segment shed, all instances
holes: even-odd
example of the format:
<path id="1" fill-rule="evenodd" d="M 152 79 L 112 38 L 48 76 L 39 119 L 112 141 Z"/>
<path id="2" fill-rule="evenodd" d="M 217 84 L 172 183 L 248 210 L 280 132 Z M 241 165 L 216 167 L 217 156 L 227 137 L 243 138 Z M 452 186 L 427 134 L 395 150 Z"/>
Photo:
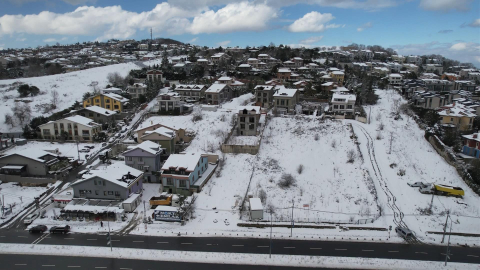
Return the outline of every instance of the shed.
<path id="1" fill-rule="evenodd" d="M 133 194 L 128 198 L 122 202 L 122 206 L 125 211 L 128 212 L 133 212 L 140 203 L 140 194 L 135 194 L 137 193 Z"/>
<path id="2" fill-rule="evenodd" d="M 251 198 L 249 199 L 250 207 L 250 212 L 251 220 L 259 220 L 263 219 L 263 207 L 260 199 L 258 198 Z"/>

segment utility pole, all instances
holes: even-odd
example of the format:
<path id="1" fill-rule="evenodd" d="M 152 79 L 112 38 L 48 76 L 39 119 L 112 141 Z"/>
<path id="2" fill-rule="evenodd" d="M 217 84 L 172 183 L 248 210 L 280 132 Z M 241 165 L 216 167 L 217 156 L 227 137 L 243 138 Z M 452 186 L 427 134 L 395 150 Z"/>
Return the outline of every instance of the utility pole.
<path id="1" fill-rule="evenodd" d="M 432 193 L 432 197 L 429 209 L 430 213 L 433 205 L 433 203 L 435 193 Z M 442 241 L 443 243 L 443 240 Z"/>
<path id="2" fill-rule="evenodd" d="M 108 207 L 107 209 L 107 224 L 108 228 L 107 241 L 107 245 L 110 245 L 111 249 L 112 252 L 113 250 L 111 237 L 111 233 L 109 223 L 109 216 Z"/>
<path id="3" fill-rule="evenodd" d="M 443 230 L 444 232 L 441 243 L 444 243 L 444 239 L 445 237 L 447 224 L 449 216 L 449 211 L 447 211 L 447 215 Z"/>
<path id="4" fill-rule="evenodd" d="M 292 215 L 291 230 L 291 238 L 293 235 L 293 233 L 294 219 L 293 213 L 294 209 L 294 199 L 292 199 Z"/>
<path id="5" fill-rule="evenodd" d="M 370 124 L 371 120 L 370 122 L 371 114 L 371 106 L 370 106 L 368 120 L 368 124 Z"/>
<path id="6" fill-rule="evenodd" d="M 272 234 L 273 222 L 272 215 L 272 211 L 270 211 L 271 221 L 270 237 L 270 257 L 271 259 L 272 249 Z"/>
<path id="7" fill-rule="evenodd" d="M 450 217 L 450 231 L 448 240 L 447 249 L 445 261 L 445 266 L 447 266 L 447 260 L 450 259 L 450 249 L 449 251 L 450 245 L 450 239 L 453 223 L 452 225 L 452 221 Z"/>
<path id="8" fill-rule="evenodd" d="M 393 132 L 390 132 L 390 141 L 389 154 L 391 154 L 392 145 L 393 139 Z"/>
<path id="9" fill-rule="evenodd" d="M 79 148 L 78 143 L 79 145 L 78 137 L 76 141 L 77 148 L 78 160 L 78 164 L 80 161 Z"/>

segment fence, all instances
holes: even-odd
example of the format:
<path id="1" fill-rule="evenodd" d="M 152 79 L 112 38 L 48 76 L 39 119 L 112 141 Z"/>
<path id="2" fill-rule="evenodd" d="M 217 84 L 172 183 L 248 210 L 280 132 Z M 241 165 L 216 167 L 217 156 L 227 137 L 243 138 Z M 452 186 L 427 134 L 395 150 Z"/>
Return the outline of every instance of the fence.
<path id="1" fill-rule="evenodd" d="M 257 154 L 260 146 L 258 144 L 256 145 L 229 145 L 223 144 L 221 147 L 221 151 L 224 153 L 244 153 L 248 154 L 255 155 Z"/>
<path id="2" fill-rule="evenodd" d="M 53 183 L 57 181 L 57 178 L 39 177 L 30 176 L 24 177 L 17 175 L 12 175 L 0 174 L 0 180 L 3 182 L 17 182 L 23 184 L 42 184 Z"/>

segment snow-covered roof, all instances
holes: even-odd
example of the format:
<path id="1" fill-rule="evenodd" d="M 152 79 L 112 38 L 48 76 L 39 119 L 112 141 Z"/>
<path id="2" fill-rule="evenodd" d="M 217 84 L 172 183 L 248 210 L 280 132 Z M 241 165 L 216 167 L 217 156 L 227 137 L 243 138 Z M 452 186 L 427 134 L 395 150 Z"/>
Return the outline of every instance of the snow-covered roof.
<path id="1" fill-rule="evenodd" d="M 251 67 L 251 65 L 247 64 L 240 64 L 239 66 L 240 68 L 245 67 Z"/>
<path id="2" fill-rule="evenodd" d="M 232 78 L 225 76 L 223 77 L 221 77 L 217 80 L 220 81 L 228 81 L 232 80 Z"/>
<path id="3" fill-rule="evenodd" d="M 465 135 L 461 136 L 469 140 L 473 140 L 479 142 L 480 142 L 480 132 L 476 132 L 478 133 L 474 133 L 469 135 Z"/>
<path id="4" fill-rule="evenodd" d="M 94 177 L 98 177 L 123 187 L 128 187 L 129 183 L 130 184 L 141 175 L 143 174 L 143 172 L 124 164 L 125 163 L 117 162 L 108 166 L 100 167 L 95 170 L 91 170 L 88 174 L 83 175 L 83 178 L 73 183 L 72 185 L 75 185 L 79 183 L 84 182 Z M 126 176 L 129 174 L 131 175 L 130 177 Z"/>
<path id="5" fill-rule="evenodd" d="M 32 148 L 28 148 L 30 149 L 26 149 L 0 157 L 0 159 L 10 156 L 15 155 L 19 155 L 30 159 L 35 160 L 39 162 L 45 162 L 45 160 L 41 159 L 43 157 L 47 155 L 58 157 L 58 155 L 40 149 Z"/>
<path id="6" fill-rule="evenodd" d="M 212 84 L 206 91 L 206 92 L 211 93 L 218 93 L 222 91 L 227 85 L 225 84 Z"/>
<path id="7" fill-rule="evenodd" d="M 292 97 L 296 94 L 297 90 L 298 89 L 292 89 L 281 87 L 283 88 L 278 89 L 273 96 L 276 97 Z"/>
<path id="8" fill-rule="evenodd" d="M 162 126 L 152 131 L 145 131 L 144 136 L 142 137 L 149 135 L 153 133 L 170 138 L 174 138 L 175 136 L 175 132 L 172 130 Z"/>
<path id="9" fill-rule="evenodd" d="M 65 118 L 65 120 L 66 120 L 80 124 L 88 127 L 92 127 L 95 125 L 101 125 L 95 122 L 89 118 L 84 117 L 79 115 L 74 115 L 76 116 L 73 116 Z"/>
<path id="10" fill-rule="evenodd" d="M 402 78 L 402 75 L 398 74 L 389 74 L 389 78 L 390 77 Z"/>
<path id="11" fill-rule="evenodd" d="M 130 100 L 126 98 L 117 94 L 111 93 L 106 93 L 104 94 L 103 95 L 118 101 L 123 102 L 127 102 Z"/>
<path id="12" fill-rule="evenodd" d="M 127 147 L 127 151 L 126 151 L 122 154 L 124 155 L 131 151 L 135 149 L 140 149 L 151 154 L 156 154 L 159 150 L 160 152 L 160 145 L 151 141 L 146 140 L 148 141 L 143 141 L 141 144 L 129 146 Z"/>
<path id="13" fill-rule="evenodd" d="M 440 108 L 438 112 L 440 116 L 459 117 L 476 117 L 475 110 L 457 102 L 452 103 L 454 104 L 447 105 Z"/>
<path id="14" fill-rule="evenodd" d="M 254 211 L 255 210 L 263 210 L 263 208 L 260 198 L 251 198 L 249 199 L 250 205 L 250 210 Z"/>
<path id="15" fill-rule="evenodd" d="M 331 73 L 335 75 L 343 75 L 345 74 L 341 71 L 332 71 Z"/>
<path id="16" fill-rule="evenodd" d="M 117 113 L 115 111 L 107 110 L 109 109 L 102 108 L 98 106 L 87 106 L 89 107 L 85 107 L 85 109 L 93 112 L 97 113 L 107 116 L 109 116 Z"/>
<path id="17" fill-rule="evenodd" d="M 194 171 L 201 157 L 201 153 L 187 153 L 183 154 L 171 154 L 162 167 L 162 170 L 168 170 L 172 167 L 173 167 L 177 170 L 180 168 L 186 169 L 184 170 L 189 171 Z"/>
<path id="18" fill-rule="evenodd" d="M 254 89 L 256 90 L 269 91 L 274 89 L 276 87 L 272 85 L 256 85 Z"/>
<path id="19" fill-rule="evenodd" d="M 291 72 L 291 70 L 287 68 L 279 68 L 278 71 L 280 73 L 284 73 Z"/>
<path id="20" fill-rule="evenodd" d="M 255 114 L 260 114 L 261 112 L 261 107 L 259 106 L 239 106 L 241 107 L 237 107 L 239 108 L 237 109 L 241 111 L 246 109 L 247 111 L 251 111 L 253 110 L 257 113 Z"/>
<path id="21" fill-rule="evenodd" d="M 187 85 L 181 84 L 176 86 L 175 90 L 187 90 L 198 91 L 202 90 L 205 86 L 206 85 Z"/>
<path id="22" fill-rule="evenodd" d="M 332 97 L 332 101 L 335 101 L 337 99 L 345 99 L 345 102 L 353 101 L 354 103 L 356 100 L 356 96 L 351 94 L 335 93 Z"/>

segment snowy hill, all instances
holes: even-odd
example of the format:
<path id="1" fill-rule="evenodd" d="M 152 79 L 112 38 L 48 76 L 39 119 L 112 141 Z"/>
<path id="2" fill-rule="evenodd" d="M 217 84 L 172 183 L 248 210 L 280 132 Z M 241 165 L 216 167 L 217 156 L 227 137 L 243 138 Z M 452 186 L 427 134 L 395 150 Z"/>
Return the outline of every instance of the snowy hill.
<path id="1" fill-rule="evenodd" d="M 48 76 L 5 80 L 0 80 L 0 93 L 2 97 L 2 106 L 0 106 L 0 115 L 4 115 L 11 112 L 16 100 L 21 100 L 30 101 L 29 104 L 32 110 L 32 117 L 42 116 L 43 114 L 41 105 L 50 104 L 51 98 L 51 91 L 56 90 L 59 94 L 59 101 L 56 109 L 50 113 L 53 113 L 65 109 L 71 106 L 76 100 L 81 101 L 82 97 L 85 92 L 92 91 L 90 84 L 94 81 L 98 81 L 98 88 L 103 88 L 108 84 L 107 77 L 108 73 L 117 72 L 123 76 L 127 75 L 131 69 L 139 69 L 139 67 L 133 63 L 119 64 L 95 68 L 68 73 Z M 20 98 L 16 88 L 11 85 L 17 82 L 20 84 L 27 84 L 35 86 L 40 89 L 40 95 L 33 97 Z M 0 120 L 0 132 L 9 132 L 20 131 L 22 128 L 18 125 L 13 128 L 4 124 L 3 116 Z"/>

